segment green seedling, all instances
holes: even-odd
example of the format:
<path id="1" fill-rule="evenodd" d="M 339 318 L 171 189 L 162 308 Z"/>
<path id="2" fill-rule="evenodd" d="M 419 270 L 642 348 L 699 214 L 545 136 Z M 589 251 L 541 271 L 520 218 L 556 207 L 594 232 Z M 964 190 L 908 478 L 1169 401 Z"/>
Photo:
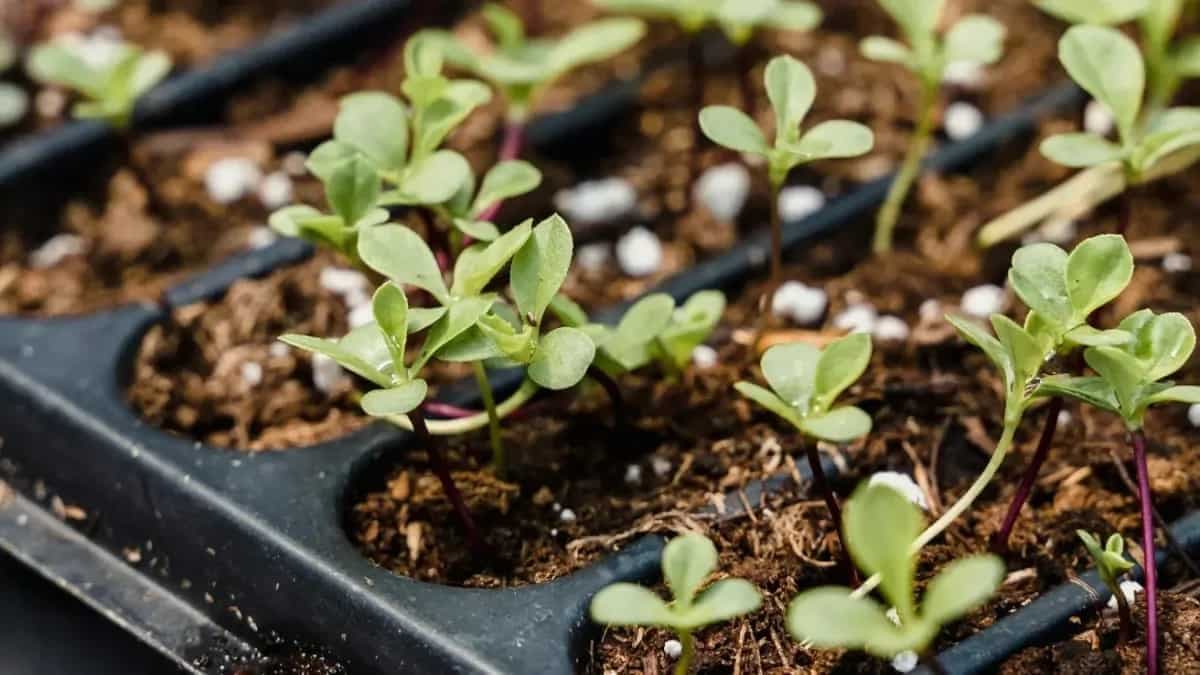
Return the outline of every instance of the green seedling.
<path id="1" fill-rule="evenodd" d="M 530 166 L 498 165 L 489 173 L 479 194 L 475 196 L 475 179 L 467 162 L 458 152 L 439 148 L 452 131 L 473 111 L 491 98 L 490 90 L 481 83 L 469 80 L 449 80 L 441 75 L 442 57 L 436 42 L 415 37 L 405 44 L 406 80 L 401 84 L 409 104 L 387 93 L 375 91 L 358 92 L 342 98 L 331 139 L 314 149 L 306 164 L 309 171 L 323 182 L 332 213 L 327 214 L 307 205 L 288 206 L 271 215 L 270 224 L 278 232 L 330 247 L 357 262 L 358 236 L 365 229 L 380 225 L 388 219 L 387 206 L 417 206 L 433 209 L 458 231 L 477 238 L 494 239 L 498 232 L 487 224 L 479 201 L 490 202 L 527 191 L 540 183 L 540 174 Z"/>
<path id="2" fill-rule="evenodd" d="M 137 100 L 165 78 L 171 72 L 172 62 L 165 52 L 157 51 L 148 52 L 133 44 L 121 44 L 115 48 L 113 56 L 102 63 L 89 62 L 67 44 L 47 43 L 33 47 L 27 59 L 27 70 L 33 79 L 66 87 L 80 94 L 85 99 L 74 104 L 73 113 L 76 117 L 102 120 L 119 129 L 126 129 L 130 124 L 133 110 Z"/>
<path id="3" fill-rule="evenodd" d="M 1133 258 L 1121 236 L 1103 235 L 1083 241 L 1069 254 L 1049 244 L 1036 244 L 1017 250 L 1009 274 L 1009 284 L 1030 309 L 1023 327 L 1000 313 L 990 316 L 995 336 L 967 317 L 946 316 L 964 340 L 980 349 L 1001 373 L 1005 395 L 1002 434 L 985 468 L 963 495 L 917 538 L 913 545 L 914 552 L 928 544 L 970 508 L 997 473 L 1012 446 L 1013 439 L 1026 411 L 1040 398 L 1047 397 L 1036 388 L 1048 379 L 1043 373 L 1050 358 L 1085 345 L 1111 345 L 1129 343 L 1135 336 L 1125 325 L 1114 331 L 1101 331 L 1085 325 L 1088 316 L 1117 297 L 1132 279 Z M 862 584 L 861 593 L 869 592 L 880 580 L 875 577 Z M 1019 492 L 1014 509 L 1018 510 L 1025 497 Z M 1022 484 L 1033 484 L 1028 475 Z M 1047 425 L 1054 422 L 1056 415 L 1047 419 Z M 1006 527 L 1011 528 L 1010 518 L 1006 518 Z"/>
<path id="4" fill-rule="evenodd" d="M 833 586 L 820 587 L 801 593 L 789 605 L 786 618 L 789 632 L 797 639 L 820 648 L 859 649 L 885 659 L 907 651 L 924 653 L 943 626 L 982 605 L 997 590 L 1005 575 L 1004 563 L 994 555 L 975 556 L 952 562 L 930 581 L 918 607 L 916 602 L 914 576 L 920 547 L 915 545 L 923 523 L 921 512 L 904 497 L 888 486 L 863 486 L 857 490 L 846 505 L 845 537 L 854 560 L 864 572 L 881 576 L 881 594 L 895 608 L 898 621 L 891 620 L 884 606 L 870 598 L 856 596 L 849 588 Z"/>
<path id="5" fill-rule="evenodd" d="M 437 307 L 408 310 L 409 322 L 394 321 L 383 331 L 395 348 L 387 353 L 393 359 L 378 370 L 384 374 L 404 370 L 413 380 L 431 360 L 470 363 L 481 373 L 486 362 L 526 368 L 527 381 L 508 399 L 498 405 L 492 400 L 484 373 L 481 389 L 485 397 L 486 413 L 453 420 L 425 422 L 404 395 L 372 373 L 363 376 L 385 389 L 363 396 L 363 411 L 410 430 L 426 426 L 430 435 L 460 434 L 489 425 L 497 475 L 504 475 L 506 459 L 499 435 L 499 421 L 528 401 L 538 388 L 560 390 L 575 386 L 589 370 L 596 348 L 584 331 L 566 326 L 542 334 L 541 322 L 564 279 L 572 258 L 572 241 L 568 225 L 559 217 L 554 215 L 535 226 L 529 220 L 488 243 L 480 243 L 465 249 L 456 261 L 451 284 L 447 285 L 434 255 L 418 234 L 403 225 L 385 224 L 364 230 L 358 238 L 358 259 L 398 288 L 415 287 L 431 295 Z M 362 365 L 380 352 L 347 352 L 344 343 L 289 335 L 283 341 L 327 355 L 359 375 Z M 428 329 L 422 347 L 410 366 L 398 360 L 403 355 L 405 343 L 398 331 L 407 326 L 410 332 Z M 512 306 L 499 294 L 486 290 L 507 267 Z M 407 379 L 396 384 L 408 389 Z"/>
<path id="6" fill-rule="evenodd" d="M 772 58 L 766 67 L 764 79 L 767 93 L 774 111 L 776 129 L 774 143 L 770 144 L 753 119 L 738 109 L 727 106 L 709 106 L 701 111 L 699 119 L 702 132 L 715 143 L 731 149 L 764 158 L 767 163 L 772 196 L 771 223 L 772 248 L 771 253 L 771 274 L 768 293 L 778 286 L 782 278 L 782 232 L 778 204 L 778 195 L 789 173 L 796 167 L 822 159 L 858 157 L 870 151 L 874 143 L 874 136 L 870 129 L 856 122 L 841 120 L 826 121 L 802 132 L 800 126 L 810 110 L 816 97 L 816 85 L 811 71 L 801 62 L 789 56 Z"/>
<path id="7" fill-rule="evenodd" d="M 1149 482 L 1144 424 L 1146 411 L 1151 406 L 1163 403 L 1200 403 L 1200 386 L 1178 385 L 1164 380 L 1184 366 L 1195 348 L 1196 338 L 1194 328 L 1185 316 L 1178 313 L 1156 314 L 1144 308 L 1125 318 L 1118 327 L 1133 336 L 1133 340 L 1123 345 L 1090 347 L 1085 352 L 1085 361 L 1099 375 L 1079 377 L 1059 376 L 1046 378 L 1038 385 L 1037 394 L 1069 397 L 1121 416 L 1129 432 L 1136 465 L 1143 533 L 1142 543 L 1146 558 L 1145 577 L 1147 604 L 1147 672 L 1153 675 L 1158 671 L 1157 576 L 1154 559 L 1153 499 Z"/>
<path id="8" fill-rule="evenodd" d="M 597 324 L 581 325 L 598 347 L 597 365 L 611 375 L 635 371 L 656 362 L 664 372 L 673 375 L 680 375 L 691 359 L 693 351 L 709 337 L 724 312 L 726 299 L 720 291 L 709 290 L 699 292 L 689 298 L 682 307 L 677 308 L 674 299 L 665 293 L 652 294 L 636 302 L 623 316 L 615 328 Z"/>
<path id="9" fill-rule="evenodd" d="M 774 346 L 766 351 L 761 360 L 761 368 L 770 390 L 748 382 L 738 382 L 735 386 L 738 392 L 779 416 L 792 425 L 808 440 L 803 443 L 816 487 L 821 492 L 838 532 L 842 531 L 841 509 L 822 468 L 816 441 L 843 443 L 866 436 L 872 428 L 872 419 L 863 410 L 851 405 L 835 406 L 836 398 L 861 377 L 870 361 L 873 343 L 867 334 L 855 333 L 835 341 L 822 350 L 804 343 L 793 343 Z M 846 543 L 842 542 L 842 553 L 847 572 L 853 577 L 854 567 L 849 560 Z"/>
<path id="10" fill-rule="evenodd" d="M 1114 26 L 1137 19 L 1146 56 L 1147 103 L 1144 119 L 1151 120 L 1168 106 L 1185 80 L 1200 76 L 1200 38 L 1188 37 L 1173 43 L 1187 0 L 1041 0 L 1036 3 L 1042 10 L 1072 24 L 1084 24 Z"/>
<path id="11" fill-rule="evenodd" d="M 891 185 L 884 203 L 877 216 L 873 247 L 876 254 L 891 251 L 895 226 L 908 194 L 920 173 L 921 163 L 932 142 L 937 104 L 941 85 L 948 67 L 954 64 L 965 63 L 983 66 L 995 63 L 1002 56 L 1005 27 L 988 16 L 973 14 L 962 18 L 940 36 L 937 31 L 946 0 L 879 0 L 879 4 L 899 24 L 905 43 L 882 36 L 869 36 L 860 43 L 861 54 L 875 61 L 899 64 L 909 70 L 918 78 L 920 85 L 916 128 L 905 157 Z"/>
<path id="12" fill-rule="evenodd" d="M 483 9 L 483 16 L 495 39 L 494 47 L 486 51 L 477 51 L 473 46 L 461 42 L 448 31 L 432 29 L 420 32 L 417 37 L 430 39 L 444 53 L 446 60 L 491 84 L 504 98 L 507 104 L 507 124 L 500 152 L 500 160 L 516 159 L 520 155 L 529 114 L 547 88 L 562 76 L 581 66 L 609 58 L 627 49 L 641 39 L 645 32 L 645 25 L 639 20 L 628 18 L 601 19 L 581 26 L 558 39 L 528 37 L 520 16 L 498 4 L 488 2 Z"/>
<path id="13" fill-rule="evenodd" d="M 1124 553 L 1125 541 L 1119 534 L 1112 534 L 1102 548 L 1099 537 L 1082 530 L 1077 530 L 1077 534 L 1083 542 L 1086 549 L 1093 560 L 1102 581 L 1112 594 L 1117 604 L 1119 619 L 1119 628 L 1118 645 L 1125 645 L 1133 631 L 1132 616 L 1128 601 L 1120 585 L 1119 579 L 1134 568 L 1134 564 L 1125 558 Z"/>
<path id="14" fill-rule="evenodd" d="M 1009 275 L 1009 284 L 1030 310 L 1025 327 L 1046 355 L 1064 355 L 1081 347 L 1126 344 L 1134 338 L 1123 330 L 1097 330 L 1088 323 L 1088 317 L 1097 309 L 1123 291 L 1132 278 L 1134 264 L 1132 254 L 1122 237 L 1115 235 L 1100 235 L 1081 242 L 1070 254 L 1055 245 L 1042 243 L 1025 246 L 1014 255 Z M 992 550 L 998 553 L 1006 552 L 1011 532 L 1051 448 L 1063 399 L 1055 395 L 1049 400 L 1042 434 L 1034 455 L 1024 474 L 1000 528 L 992 537 Z"/>
<path id="15" fill-rule="evenodd" d="M 1130 212 L 1127 193 L 1130 189 L 1184 170 L 1200 159 L 1200 109 L 1179 107 L 1165 110 L 1146 125 L 1139 124 L 1145 90 L 1145 63 L 1135 43 L 1116 29 L 1100 26 L 1083 25 L 1070 28 L 1059 42 L 1059 57 L 1072 79 L 1112 113 L 1120 142 L 1113 142 L 1093 133 L 1072 133 L 1055 135 L 1041 143 L 1040 150 L 1045 156 L 1062 165 L 1084 170 L 1052 190 L 985 225 L 979 233 L 979 244 L 988 246 L 1021 233 L 1052 217 L 1072 217 L 1086 212 L 1119 195 L 1126 194 L 1127 216 L 1121 224 L 1122 230 L 1128 226 Z"/>
<path id="16" fill-rule="evenodd" d="M 673 596 L 673 602 L 666 602 L 650 589 L 632 583 L 617 583 L 604 588 L 591 600 L 590 613 L 594 622 L 612 626 L 637 626 L 667 628 L 676 631 L 683 649 L 675 669 L 676 675 L 687 675 L 694 657 L 694 631 L 709 625 L 726 621 L 758 610 L 762 603 L 760 591 L 750 582 L 739 578 L 727 578 L 716 581 L 701 592 L 700 588 L 717 567 L 718 555 L 713 543 L 702 535 L 693 533 L 680 536 L 670 541 L 664 549 L 662 557 L 663 576 Z"/>
<path id="17" fill-rule="evenodd" d="M 673 20 L 687 33 L 694 35 L 711 25 L 719 26 L 731 43 L 740 46 L 746 44 L 757 30 L 764 29 L 806 31 L 818 26 L 823 14 L 815 4 L 801 0 L 593 0 L 596 5 L 612 11 Z"/>

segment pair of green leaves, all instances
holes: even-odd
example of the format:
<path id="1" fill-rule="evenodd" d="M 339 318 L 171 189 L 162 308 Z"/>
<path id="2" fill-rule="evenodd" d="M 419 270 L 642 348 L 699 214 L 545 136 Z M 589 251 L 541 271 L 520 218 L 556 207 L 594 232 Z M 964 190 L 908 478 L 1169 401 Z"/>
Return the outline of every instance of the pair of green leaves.
<path id="1" fill-rule="evenodd" d="M 842 392 L 860 378 L 870 361 L 872 345 L 869 335 L 856 333 L 835 341 L 822 350 L 804 343 L 777 345 L 765 351 L 760 364 L 770 390 L 748 382 L 738 382 L 735 386 L 738 392 L 788 421 L 804 433 L 812 437 L 833 442 L 845 442 L 864 436 L 870 432 L 872 425 L 871 417 L 855 406 L 833 407 L 835 401 Z"/>
<path id="2" fill-rule="evenodd" d="M 30 75 L 35 79 L 68 87 L 87 99 L 76 103 L 73 112 L 76 117 L 100 119 L 118 128 L 128 127 L 136 101 L 165 78 L 171 72 L 172 62 L 165 52 L 157 51 L 147 52 L 135 45 L 121 44 L 115 48 L 115 54 L 104 63 L 89 63 L 75 49 L 63 43 L 47 43 L 33 48 L 28 57 L 27 68 Z"/>
<path id="3" fill-rule="evenodd" d="M 767 92 L 775 114 L 776 132 L 773 145 L 769 145 L 764 134 L 750 117 L 738 109 L 728 106 L 710 106 L 703 109 L 699 117 L 701 129 L 708 138 L 722 146 L 767 159 L 772 186 L 779 188 L 791 170 L 797 166 L 821 159 L 857 157 L 867 153 L 874 145 L 874 136 L 870 129 L 856 122 L 837 120 L 823 122 L 802 133 L 800 126 L 813 105 L 816 95 L 815 79 L 807 66 L 790 56 L 780 56 L 772 59 L 767 65 L 764 78 Z"/>
<path id="4" fill-rule="evenodd" d="M 664 549 L 662 556 L 663 576 L 673 596 L 673 602 L 667 603 L 650 589 L 630 583 L 616 583 L 601 590 L 591 601 L 590 613 L 593 620 L 604 625 L 628 625 L 666 627 L 684 633 L 756 611 L 761 605 L 761 595 L 752 583 L 738 577 L 718 580 L 700 593 L 700 588 L 717 567 L 718 557 L 714 544 L 703 535 L 690 533 L 671 540 Z"/>
<path id="5" fill-rule="evenodd" d="M 510 105 L 509 118 L 523 119 L 539 94 L 556 79 L 581 65 L 606 59 L 628 48 L 641 39 L 645 32 L 645 24 L 635 19 L 602 19 L 579 27 L 559 39 L 541 39 L 528 37 L 519 16 L 498 4 L 490 3 L 484 6 L 483 16 L 496 40 L 495 49 L 479 53 L 444 30 L 428 30 L 417 34 L 420 39 L 433 41 L 438 45 L 447 61 L 489 82 L 504 94 Z"/>
<path id="6" fill-rule="evenodd" d="M 583 330 L 592 338 L 598 349 L 597 364 L 607 372 L 614 373 L 631 372 L 656 361 L 662 363 L 665 371 L 672 373 L 680 371 L 690 362 L 693 351 L 708 338 L 724 313 L 726 298 L 720 291 L 710 290 L 696 293 L 679 308 L 670 295 L 663 293 L 649 295 L 635 303 L 623 316 L 615 328 L 594 324 L 583 325 Z"/>
<path id="7" fill-rule="evenodd" d="M 1015 416 L 1021 413 L 1030 396 L 1029 386 L 1037 377 L 1049 356 L 1081 346 L 1106 346 L 1126 344 L 1134 337 L 1124 329 L 1102 331 L 1087 325 L 1088 316 L 1120 294 L 1132 278 L 1133 258 L 1123 238 L 1116 235 L 1100 235 L 1081 242 L 1070 254 L 1053 244 L 1039 243 L 1023 247 L 1014 254 L 1008 282 L 1030 310 L 1024 327 L 997 313 L 991 317 L 995 338 L 970 319 L 951 316 L 946 317 L 963 338 L 981 349 L 1003 374 L 1008 396 L 1007 414 Z"/>
<path id="8" fill-rule="evenodd" d="M 1026 323 L 1026 329 L 1044 341 L 1045 351 L 1051 353 L 1063 347 L 1117 345 L 1127 343 L 1132 337 L 1123 331 L 1098 331 L 1087 324 L 1088 317 L 1096 310 L 1119 296 L 1132 279 L 1134 264 L 1133 256 L 1124 238 L 1118 235 L 1102 235 L 1092 237 L 1078 244 L 1069 254 L 1058 246 L 1046 242 L 1023 246 L 1014 254 L 1008 276 L 1009 284 L 1034 315 Z"/>
<path id="9" fill-rule="evenodd" d="M 1097 570 L 1103 582 L 1114 595 L 1121 594 L 1119 578 L 1134 568 L 1134 564 L 1124 557 L 1124 539 L 1118 534 L 1111 534 L 1102 548 L 1098 536 L 1094 535 L 1082 530 L 1077 530 L 1077 534 L 1083 542 L 1086 549 L 1097 566 Z"/>
<path id="10" fill-rule="evenodd" d="M 925 524 L 919 509 L 893 489 L 882 485 L 871 486 L 863 485 L 855 493 L 845 507 L 845 540 L 856 565 L 869 575 L 881 574 L 880 589 L 885 599 L 895 607 L 899 618 L 898 624 L 889 619 L 884 606 L 872 599 L 851 597 L 852 589 L 833 586 L 821 587 L 801 593 L 790 603 L 786 617 L 789 632 L 796 638 L 823 648 L 860 649 L 885 659 L 908 650 L 922 653 L 943 625 L 962 616 L 983 604 L 998 588 L 1005 574 L 1003 562 L 996 556 L 988 555 L 969 557 L 951 563 L 930 581 L 918 610 L 914 595 L 915 556 L 910 549 Z"/>
<path id="11" fill-rule="evenodd" d="M 812 3 L 802 0 L 595 0 L 597 5 L 612 11 L 673 19 L 687 32 L 695 33 L 710 25 L 718 25 L 734 45 L 742 45 L 749 41 L 756 29 L 807 31 L 817 26 L 822 18 L 821 9 Z"/>
<path id="12" fill-rule="evenodd" d="M 939 37 L 937 30 L 946 0 L 879 0 L 880 5 L 899 25 L 907 44 L 882 36 L 869 36 L 860 43 L 860 51 L 865 57 L 876 61 L 899 64 L 919 75 L 927 86 L 932 88 L 941 82 L 947 67 L 956 63 L 968 63 L 983 66 L 995 63 L 1003 55 L 1004 25 L 985 15 L 966 15 Z"/>
<path id="13" fill-rule="evenodd" d="M 1152 175 L 1157 167 L 1174 154 L 1200 145 L 1200 108 L 1175 108 L 1165 111 L 1145 127 L 1139 123 L 1146 86 L 1146 67 L 1138 46 L 1118 30 L 1102 26 L 1081 25 L 1070 28 L 1059 42 L 1059 57 L 1072 79 L 1113 114 L 1121 143 L 1115 143 L 1089 132 L 1060 134 L 1044 140 L 1040 148 L 1042 153 L 1052 160 L 1065 166 L 1080 168 L 1120 161 L 1131 181 L 1137 183 Z"/>
<path id="14" fill-rule="evenodd" d="M 1163 380 L 1182 368 L 1194 351 L 1196 340 L 1194 328 L 1188 319 L 1179 313 L 1154 314 L 1151 310 L 1143 309 L 1125 318 L 1118 327 L 1133 338 L 1124 345 L 1091 347 L 1084 354 L 1087 364 L 1099 375 L 1082 377 L 1056 376 L 1046 378 L 1038 385 L 1037 394 L 1044 396 L 1067 396 L 1120 415 L 1130 429 L 1140 429 L 1147 408 L 1152 405 L 1169 402 L 1200 403 L 1200 387 L 1174 384 Z"/>

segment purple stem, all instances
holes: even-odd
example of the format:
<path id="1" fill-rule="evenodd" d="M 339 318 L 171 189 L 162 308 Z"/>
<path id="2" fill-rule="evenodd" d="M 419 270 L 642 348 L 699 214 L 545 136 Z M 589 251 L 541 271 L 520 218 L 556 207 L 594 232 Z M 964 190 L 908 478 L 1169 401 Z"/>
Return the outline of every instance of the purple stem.
<path id="1" fill-rule="evenodd" d="M 472 410 L 449 404 L 431 401 L 423 404 L 423 409 L 428 413 L 439 418 L 448 419 L 459 419 L 476 415 L 479 411 Z"/>
<path id="2" fill-rule="evenodd" d="M 1156 560 L 1154 550 L 1154 528 L 1152 510 L 1152 496 L 1149 480 L 1145 437 L 1142 429 L 1132 431 L 1131 437 L 1133 445 L 1139 491 L 1143 532 L 1142 543 L 1144 560 L 1145 592 L 1147 607 L 1146 662 L 1148 675 L 1158 675 L 1158 628 L 1157 605 L 1157 579 Z"/>
<path id="3" fill-rule="evenodd" d="M 860 582 L 856 568 L 851 560 L 845 542 L 842 527 L 842 512 L 837 498 L 830 486 L 822 466 L 816 443 L 806 443 L 802 441 L 813 478 L 813 484 L 823 497 L 839 538 L 841 563 L 845 568 L 852 587 L 857 587 Z"/>
<path id="4" fill-rule="evenodd" d="M 526 128 L 524 122 L 511 121 L 506 124 L 501 146 L 498 157 L 498 162 L 513 160 L 520 157 L 524 144 Z M 504 203 L 503 200 L 494 203 L 478 216 L 478 220 L 492 222 L 499 212 Z"/>
<path id="5" fill-rule="evenodd" d="M 423 410 L 419 408 L 409 413 L 409 417 L 413 425 L 414 432 L 429 456 L 431 466 L 459 519 L 472 548 L 476 551 L 485 550 L 481 537 L 463 497 L 455 484 L 444 456 L 434 437 L 429 432 Z"/>
<path id="6" fill-rule="evenodd" d="M 1003 555 L 1008 552 L 1008 542 L 1013 528 L 1023 506 L 1027 502 L 1038 475 L 1048 456 L 1056 431 L 1059 415 L 1064 404 L 1060 397 L 1052 397 L 1047 406 L 1047 414 L 1044 424 L 1043 431 L 1034 455 L 1023 476 L 1000 528 L 992 537 L 991 550 L 998 555 Z"/>

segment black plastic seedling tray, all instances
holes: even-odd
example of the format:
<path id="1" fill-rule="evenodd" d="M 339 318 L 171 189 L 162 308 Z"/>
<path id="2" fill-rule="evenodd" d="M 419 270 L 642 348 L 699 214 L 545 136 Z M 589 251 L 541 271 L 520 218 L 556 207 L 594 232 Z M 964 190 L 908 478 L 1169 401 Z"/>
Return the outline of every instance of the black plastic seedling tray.
<path id="1" fill-rule="evenodd" d="M 649 535 L 570 577 L 522 588 L 485 590 L 444 587 L 397 576 L 374 566 L 357 551 L 343 530 L 347 493 L 361 478 L 403 453 L 411 437 L 387 425 L 374 425 L 336 441 L 283 453 L 243 454 L 202 445 L 146 426 L 126 402 L 124 392 L 142 334 L 177 307 L 222 294 L 236 279 L 268 272 L 312 254 L 302 242 L 284 241 L 237 257 L 170 291 L 160 305 L 135 305 L 81 317 L 57 319 L 0 318 L 0 505 L 0 545 L 193 673 L 218 673 L 237 660 L 253 661 L 270 645 L 318 645 L 357 674 L 434 673 L 571 673 L 578 667 L 594 629 L 584 615 L 590 595 L 613 580 L 650 580 L 656 576 L 662 540 Z M 372 29 L 405 19 L 407 0 L 364 0 L 328 11 L 306 24 L 202 71 L 177 78 L 149 96 L 139 109 L 139 122 L 156 125 L 192 123 L 237 85 L 268 74 L 316 72 L 331 59 L 361 49 Z M 0 192 L 7 199 L 65 165 L 85 166 L 113 148 L 108 130 L 82 122 L 14 147 L 0 155 Z M 945 654 L 944 663 L 954 673 L 980 672 L 1067 619 L 1062 612 L 1033 611 L 1061 596 L 1058 590 Z M 929 166 L 943 172 L 969 166 L 1014 138 L 1029 133 L 1039 117 L 1080 104 L 1080 92 L 1067 86 L 1050 91 L 1017 112 L 994 122 L 967 142 L 947 145 L 930 157 Z M 761 232 L 662 286 L 678 299 L 704 288 L 732 288 L 757 274 L 767 256 L 768 238 Z M 531 130 L 531 140 L 542 148 L 560 147 L 631 105 L 637 83 L 618 83 L 571 111 L 541 120 Z M 863 221 L 884 198 L 886 179 L 857 187 L 815 215 L 786 226 L 785 243 L 789 250 Z M 796 488 L 790 477 L 777 477 L 746 488 L 747 503 L 757 504 L 766 494 Z M 446 401 L 470 405 L 475 394 L 467 386 L 447 388 Z M 62 518 L 63 504 L 81 508 L 71 526 Z M 500 373 L 497 386 L 511 385 L 512 374 Z"/>

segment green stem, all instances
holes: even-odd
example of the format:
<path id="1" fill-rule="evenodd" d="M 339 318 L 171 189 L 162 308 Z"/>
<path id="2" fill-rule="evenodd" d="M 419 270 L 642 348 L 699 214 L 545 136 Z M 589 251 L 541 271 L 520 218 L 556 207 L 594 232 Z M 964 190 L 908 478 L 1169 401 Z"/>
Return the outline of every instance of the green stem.
<path id="1" fill-rule="evenodd" d="M 483 428 L 489 424 L 491 417 L 486 411 L 473 415 L 456 419 L 428 420 L 428 432 L 435 436 L 458 435 Z M 495 406 L 496 417 L 502 419 L 513 413 L 531 399 L 540 388 L 533 381 L 526 379 L 517 391 L 509 397 Z M 390 423 L 404 430 L 413 431 L 413 425 L 408 415 L 394 415 L 384 418 Z"/>
<path id="2" fill-rule="evenodd" d="M 779 197 L 786 176 L 771 179 L 771 197 L 772 201 L 770 210 L 771 248 L 771 264 L 770 279 L 767 291 L 767 297 L 771 296 L 781 283 L 782 277 L 782 253 L 783 245 L 781 216 L 779 210 Z"/>
<path id="3" fill-rule="evenodd" d="M 681 630 L 679 634 L 682 650 L 680 657 L 675 669 L 675 675 L 686 675 L 689 671 L 694 655 L 694 640 L 691 632 L 687 630 Z"/>
<path id="4" fill-rule="evenodd" d="M 916 555 L 925 546 L 942 533 L 973 504 L 997 473 L 1011 447 L 1015 433 L 1021 419 L 1020 415 L 1007 416 L 1002 435 L 987 465 L 966 492 L 936 521 L 922 532 L 911 544 L 909 553 Z M 854 597 L 863 597 L 879 585 L 882 576 L 875 574 L 854 591 Z"/>
<path id="5" fill-rule="evenodd" d="M 500 419 L 497 409 L 492 388 L 484 367 L 481 362 L 477 361 L 473 363 L 474 374 L 488 418 L 489 437 L 492 451 L 492 464 L 495 475 L 499 478 L 503 478 L 506 472 L 507 463 L 506 454 L 501 436 Z"/>
<path id="6" fill-rule="evenodd" d="M 889 189 L 886 199 L 877 216 L 873 249 L 876 254 L 891 252 L 894 232 L 901 209 L 912 186 L 920 174 L 921 163 L 931 143 L 934 123 L 934 110 L 939 89 L 936 82 L 923 77 L 919 107 L 920 105 L 917 127 L 904 160 Z"/>

